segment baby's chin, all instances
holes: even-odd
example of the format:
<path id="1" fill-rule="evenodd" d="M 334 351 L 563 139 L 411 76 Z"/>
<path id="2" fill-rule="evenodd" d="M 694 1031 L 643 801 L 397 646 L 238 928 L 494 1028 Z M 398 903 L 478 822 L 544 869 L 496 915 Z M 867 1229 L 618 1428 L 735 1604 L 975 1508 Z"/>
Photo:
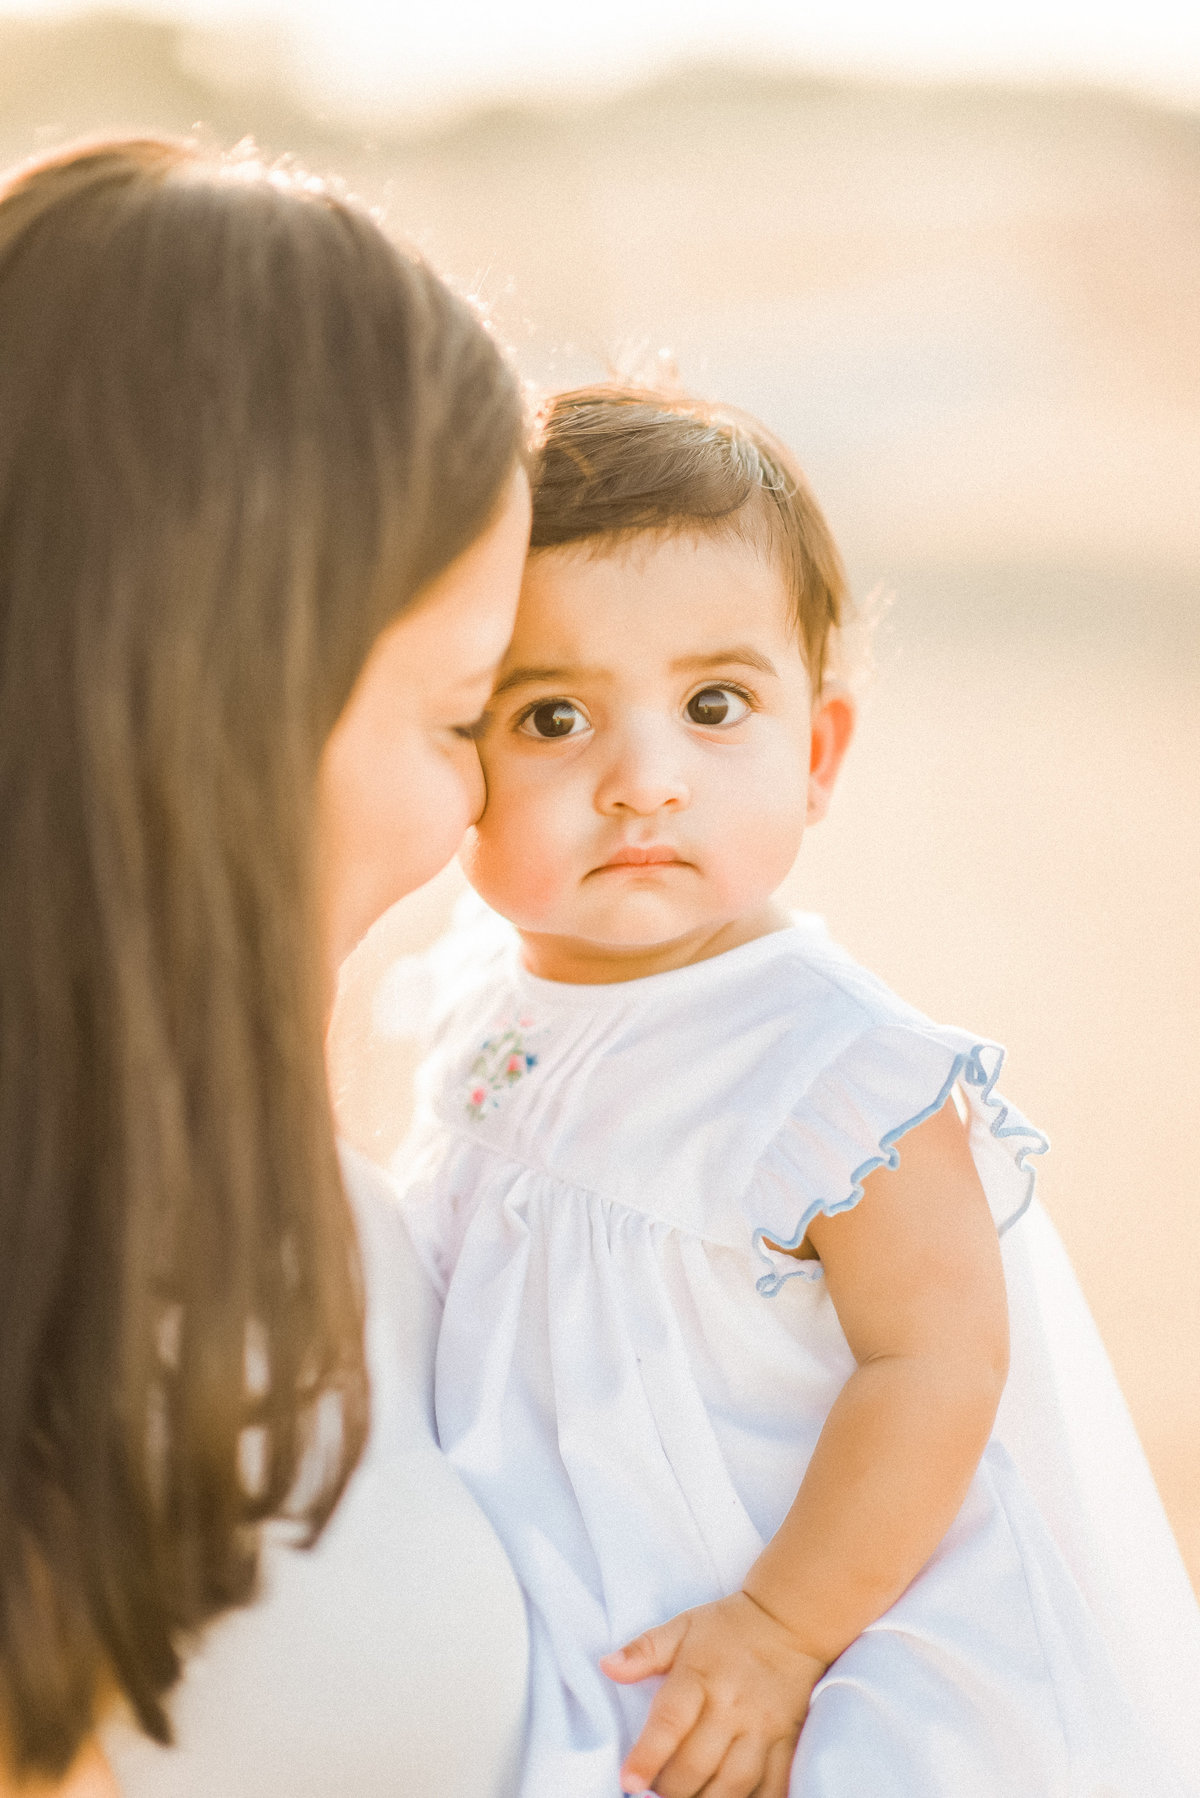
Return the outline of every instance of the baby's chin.
<path id="1" fill-rule="evenodd" d="M 728 920 L 723 916 L 650 904 L 619 907 L 611 913 L 559 914 L 539 921 L 527 913 L 524 917 L 505 912 L 503 906 L 492 905 L 512 920 L 522 934 L 556 939 L 601 953 L 648 952 L 663 949 L 708 930 L 722 927 Z"/>
<path id="2" fill-rule="evenodd" d="M 468 881 L 491 908 L 515 926 L 522 936 L 616 956 L 653 952 L 727 926 L 761 906 L 766 895 L 751 883 L 704 883 L 690 867 L 601 876 L 574 885 L 550 878 L 540 883 L 534 869 L 499 866 L 477 851 L 459 856 Z"/>

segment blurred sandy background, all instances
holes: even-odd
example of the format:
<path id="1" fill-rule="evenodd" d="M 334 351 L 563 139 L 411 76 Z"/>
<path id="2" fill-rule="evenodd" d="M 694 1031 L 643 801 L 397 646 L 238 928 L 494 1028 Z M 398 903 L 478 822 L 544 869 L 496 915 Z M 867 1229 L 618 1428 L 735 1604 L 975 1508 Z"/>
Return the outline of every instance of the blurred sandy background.
<path id="1" fill-rule="evenodd" d="M 858 593 L 892 593 L 859 739 L 831 819 L 808 841 L 789 889 L 880 973 L 925 1009 L 1008 1043 L 1007 1091 L 1054 1140 L 1041 1188 L 1072 1252 L 1145 1441 L 1194 1578 L 1200 1584 L 1200 1187 L 1195 1069 L 1200 981 L 1200 114 L 1087 89 L 940 88 L 695 68 L 608 98 L 466 111 L 449 122 L 363 129 L 302 104 L 280 78 L 271 35 L 238 39 L 110 15 L 55 23 L 0 18 L 0 149 L 6 161 L 84 130 L 142 125 L 259 142 L 343 178 L 489 306 L 531 378 L 562 385 L 670 348 L 685 383 L 756 410 L 796 445 L 843 545 Z M 433 936 L 456 886 L 453 872 L 391 914 L 347 966 L 333 1037 L 334 1077 L 346 1134 L 384 1160 L 404 1129 L 411 1048 L 373 1032 L 371 995 L 390 962 Z"/>

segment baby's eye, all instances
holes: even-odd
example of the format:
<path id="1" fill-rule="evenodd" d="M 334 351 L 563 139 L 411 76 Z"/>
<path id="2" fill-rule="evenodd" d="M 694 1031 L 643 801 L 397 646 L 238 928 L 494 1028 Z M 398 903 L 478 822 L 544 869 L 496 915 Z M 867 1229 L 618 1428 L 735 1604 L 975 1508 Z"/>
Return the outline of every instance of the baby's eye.
<path id="1" fill-rule="evenodd" d="M 580 708 L 572 702 L 561 700 L 551 700 L 535 706 L 521 719 L 518 727 L 522 733 L 546 740 L 560 739 L 579 734 L 588 727 L 588 720 Z"/>
<path id="2" fill-rule="evenodd" d="M 747 701 L 737 689 L 726 686 L 710 686 L 699 691 L 690 698 L 686 706 L 687 717 L 694 723 L 705 726 L 717 726 L 738 723 L 749 714 L 751 708 Z"/>

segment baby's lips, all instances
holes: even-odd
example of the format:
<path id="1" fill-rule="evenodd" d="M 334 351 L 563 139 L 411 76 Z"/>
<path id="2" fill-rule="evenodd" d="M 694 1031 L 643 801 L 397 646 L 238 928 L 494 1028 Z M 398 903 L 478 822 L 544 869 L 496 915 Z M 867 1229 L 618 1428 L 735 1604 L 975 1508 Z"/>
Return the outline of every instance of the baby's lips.
<path id="1" fill-rule="evenodd" d="M 629 845 L 621 847 L 600 864 L 601 868 L 644 867 L 682 865 L 685 859 L 673 845 L 661 844 Z"/>

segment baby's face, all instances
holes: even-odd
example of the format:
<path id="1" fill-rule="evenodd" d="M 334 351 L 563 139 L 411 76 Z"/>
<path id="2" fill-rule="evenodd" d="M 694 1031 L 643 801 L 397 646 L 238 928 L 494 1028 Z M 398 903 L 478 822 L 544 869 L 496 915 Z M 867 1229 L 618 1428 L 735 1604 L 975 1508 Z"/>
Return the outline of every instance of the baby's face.
<path id="1" fill-rule="evenodd" d="M 814 699 L 781 576 L 741 541 L 707 536 L 663 538 L 649 535 L 590 554 L 584 546 L 535 553 L 528 564 L 514 633 L 489 710 L 490 723 L 479 745 L 488 791 L 486 809 L 462 851 L 464 867 L 478 892 L 529 937 L 579 950 L 598 949 L 614 956 L 706 937 L 762 908 L 793 865 L 809 813 Z"/>

